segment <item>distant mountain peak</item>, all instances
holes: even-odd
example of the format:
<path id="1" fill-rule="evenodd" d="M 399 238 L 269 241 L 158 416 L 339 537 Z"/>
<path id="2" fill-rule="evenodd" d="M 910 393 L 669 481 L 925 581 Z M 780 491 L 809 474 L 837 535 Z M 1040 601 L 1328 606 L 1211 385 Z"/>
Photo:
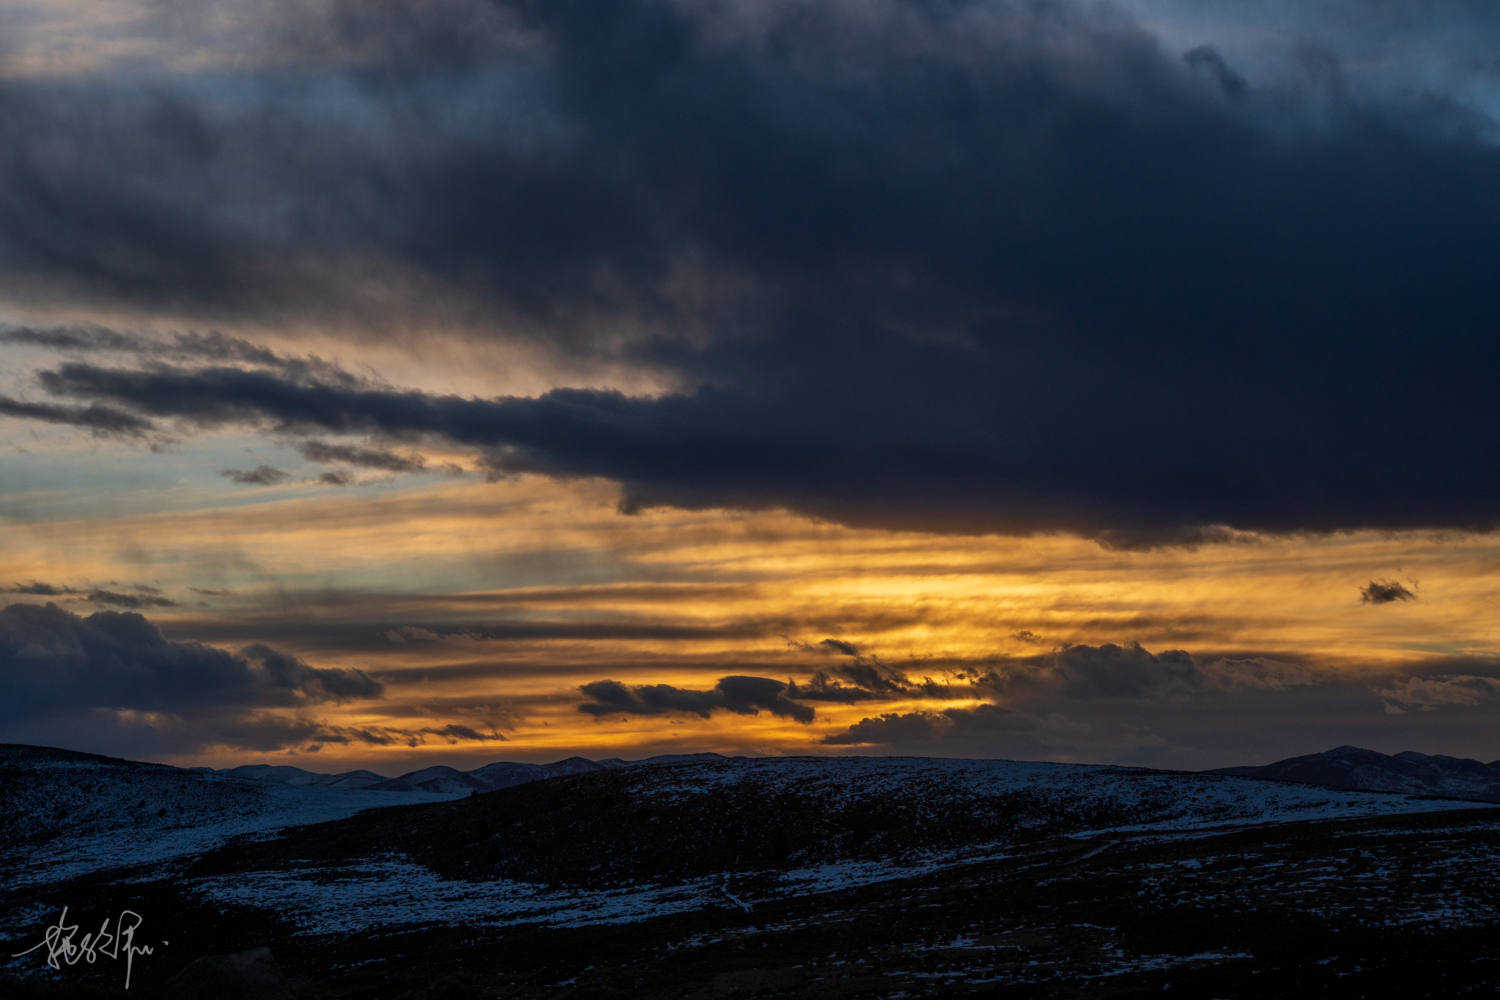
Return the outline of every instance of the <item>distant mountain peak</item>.
<path id="1" fill-rule="evenodd" d="M 219 769 L 218 773 L 254 780 L 299 786 L 325 787 L 347 789 L 364 789 L 386 781 L 386 777 L 367 770 L 361 770 L 332 774 L 316 773 L 288 765 L 250 764 L 229 768 Z"/>
<path id="2" fill-rule="evenodd" d="M 1436 796 L 1481 801 L 1500 802 L 1500 762 L 1486 764 L 1476 760 L 1406 751 L 1390 756 L 1371 750 L 1345 745 L 1329 751 L 1290 758 L 1260 767 L 1238 767 L 1218 769 L 1212 772 L 1341 788 Z"/>
<path id="3" fill-rule="evenodd" d="M 219 769 L 219 773 L 250 780 L 292 785 L 366 790 L 459 794 L 494 791 L 546 778 L 619 768 L 729 760 L 720 754 L 708 752 L 691 754 L 671 754 L 630 761 L 617 758 L 595 761 L 577 755 L 547 764 L 539 764 L 511 761 L 495 761 L 464 772 L 447 765 L 433 765 L 392 778 L 366 770 L 329 774 L 315 773 L 291 765 L 249 764 Z"/>
<path id="4" fill-rule="evenodd" d="M 439 765 L 404 774 L 370 787 L 378 791 L 416 791 L 457 793 L 494 791 L 551 777 L 604 770 L 606 766 L 577 756 L 547 764 L 536 764 L 508 761 L 496 761 L 468 771 L 459 771 L 450 767 Z"/>

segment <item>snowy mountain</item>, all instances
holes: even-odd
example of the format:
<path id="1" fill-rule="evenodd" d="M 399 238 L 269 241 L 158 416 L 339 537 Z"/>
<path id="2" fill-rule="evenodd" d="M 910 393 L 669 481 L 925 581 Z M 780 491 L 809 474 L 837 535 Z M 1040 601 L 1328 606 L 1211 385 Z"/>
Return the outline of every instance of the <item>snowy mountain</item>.
<path id="1" fill-rule="evenodd" d="M 689 754 L 666 754 L 632 761 L 619 758 L 601 759 L 595 763 L 608 768 L 617 768 L 661 764 L 692 763 L 703 763 L 733 759 L 739 760 L 746 759 L 741 757 L 727 758 L 720 754 L 708 752 Z"/>
<path id="2" fill-rule="evenodd" d="M 1500 760 L 1486 764 L 1476 760 L 1406 751 L 1392 756 L 1351 746 L 1342 746 L 1329 751 L 1291 758 L 1260 767 L 1240 767 L 1220 769 L 1208 773 L 1244 776 L 1340 788 L 1439 796 L 1480 801 L 1500 802 Z"/>
<path id="3" fill-rule="evenodd" d="M 255 780 L 268 781 L 297 786 L 327 787 L 350 789 L 367 788 L 389 780 L 384 776 L 367 770 L 358 770 L 336 774 L 314 773 L 297 767 L 254 764 L 221 769 L 215 772 Z"/>
<path id="4" fill-rule="evenodd" d="M 13 820 L 0 829 L 0 862 L 12 863 L 32 883 L 198 854 L 243 833 L 264 837 L 289 827 L 325 824 L 376 807 L 452 801 L 478 792 L 484 809 L 501 810 L 484 832 L 453 832 L 447 812 L 431 813 L 442 830 L 413 839 L 407 809 L 387 823 L 375 812 L 356 823 L 357 856 L 424 855 L 445 844 L 428 867 L 454 877 L 504 870 L 510 880 L 576 883 L 582 873 L 614 883 L 702 878 L 749 865 L 813 867 L 857 863 L 872 871 L 911 864 L 953 864 L 1048 837 L 1183 830 L 1452 809 L 1455 803 L 1376 791 L 1336 790 L 1235 775 L 1187 773 L 1088 765 L 919 758 L 728 758 L 712 755 L 598 763 L 576 757 L 543 766 L 500 761 L 466 773 L 440 765 L 356 789 L 295 768 L 183 769 L 39 747 L 0 745 L 0 809 Z"/>
<path id="5" fill-rule="evenodd" d="M 496 762 L 467 773 L 472 777 L 488 784 L 491 790 L 513 787 L 530 781 L 563 775 L 591 772 L 604 769 L 605 765 L 576 756 L 550 764 L 536 765 L 508 762 Z"/>
<path id="6" fill-rule="evenodd" d="M 885 970 L 848 996 L 920 995 L 931 986 L 936 952 L 951 948 L 970 982 L 991 983 L 1000 972 L 1036 984 L 1065 973 L 1085 984 L 1131 975 L 1159 990 L 1160 969 L 1251 959 L 1250 929 L 1262 972 L 1338 959 L 1343 977 L 1388 954 L 1410 954 L 1374 936 L 1350 959 L 1337 958 L 1372 927 L 1488 928 L 1500 921 L 1499 808 L 1450 799 L 1306 785 L 1246 776 L 1032 762 L 907 758 L 728 758 L 486 765 L 483 781 L 520 783 L 478 794 L 476 773 L 433 767 L 402 776 L 405 792 L 289 784 L 274 772 L 257 779 L 29 747 L 0 747 L 0 806 L 13 821 L 0 829 L 0 934 L 0 974 L 44 975 L 42 959 L 23 953 L 67 904 L 92 921 L 128 909 L 158 928 L 162 950 L 137 966 L 142 977 L 171 975 L 196 957 L 268 945 L 307 976 L 358 978 L 359 990 L 306 993 L 309 999 L 362 996 L 583 1000 L 563 991 L 610 967 L 623 996 L 750 997 L 738 979 L 718 981 L 742 959 L 745 977 L 774 960 L 779 982 L 817 981 L 862 956 Z M 507 977 L 508 993 L 426 992 L 431 971 L 487 963 Z M 702 983 L 682 971 L 685 957 L 717 946 Z M 671 987 L 636 990 L 637 975 Z M 1289 922 L 1284 914 L 1305 911 L 1317 919 Z M 1299 995 L 1295 982 L 1266 995 Z M 1217 986 L 1203 996 L 1247 995 Z"/>
<path id="7" fill-rule="evenodd" d="M 542 765 L 514 762 L 496 762 L 465 772 L 444 766 L 429 767 L 368 786 L 373 791 L 418 791 L 452 793 L 489 792 L 555 776 L 605 770 L 603 765 L 576 756 L 564 760 Z"/>
<path id="8" fill-rule="evenodd" d="M 645 765 L 654 761 L 612 761 L 606 766 L 576 756 L 546 765 L 498 761 L 467 772 L 437 765 L 391 779 L 366 770 L 325 775 L 290 766 L 248 765 L 216 770 L 204 767 L 182 768 L 27 745 L 0 744 L 0 812 L 8 821 L 0 826 L 0 868 L 18 873 L 10 880 L 16 885 L 57 881 L 86 873 L 195 855 L 243 834 L 269 836 L 282 828 L 340 820 L 366 809 L 440 802 L 476 792 L 489 792 L 547 778 Z"/>
<path id="9" fill-rule="evenodd" d="M 265 908 L 307 932 L 367 933 L 448 922 L 563 925 L 626 923 L 723 904 L 727 893 L 739 906 L 882 883 L 1025 854 L 1047 843 L 1189 836 L 1306 820 L 1346 820 L 1450 810 L 1463 803 L 1374 792 L 1325 789 L 1242 777 L 1098 766 L 987 760 L 843 757 L 839 758 L 720 758 L 707 762 L 600 768 L 412 810 L 370 813 L 353 820 L 291 830 L 274 841 L 238 845 L 224 863 L 206 858 L 188 870 L 187 886 L 216 905 Z"/>
<path id="10" fill-rule="evenodd" d="M 474 791 L 488 791 L 486 784 L 467 773 L 442 765 L 417 770 L 382 782 L 372 787 L 377 791 L 400 792 L 420 791 L 467 794 Z"/>
<path id="11" fill-rule="evenodd" d="M 727 759 L 718 754 L 705 753 L 682 755 L 664 755 L 633 761 L 612 758 L 595 762 L 576 756 L 548 764 L 498 761 L 465 772 L 446 766 L 433 766 L 388 779 L 379 779 L 368 784 L 356 786 L 381 791 L 420 791 L 442 793 L 490 792 L 552 777 L 613 769 L 674 763 L 700 762 Z M 294 768 L 278 768 L 277 771 L 298 771 Z M 347 775 L 309 777 L 343 778 Z M 350 772 L 356 775 L 369 775 L 371 772 Z M 249 770 L 242 767 L 233 770 L 237 772 Z M 251 765 L 255 768 L 266 768 L 266 765 Z M 304 785 L 315 782 L 298 781 Z"/>
<path id="12" fill-rule="evenodd" d="M 320 823 L 347 817 L 368 808 L 450 800 L 452 795 L 403 794 L 334 787 L 310 787 L 198 769 L 186 769 L 42 747 L 0 743 L 0 823 L 0 867 L 11 884 L 53 881 L 84 873 L 198 854 L 243 833 L 265 835 L 287 826 Z"/>

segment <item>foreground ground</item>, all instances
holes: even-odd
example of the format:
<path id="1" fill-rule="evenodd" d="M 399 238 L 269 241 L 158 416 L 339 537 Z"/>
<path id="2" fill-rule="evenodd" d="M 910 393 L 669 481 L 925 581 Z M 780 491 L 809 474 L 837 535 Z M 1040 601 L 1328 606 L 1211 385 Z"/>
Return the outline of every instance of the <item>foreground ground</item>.
<path id="1" fill-rule="evenodd" d="M 9 953 L 38 942 L 62 904 L 85 929 L 127 908 L 142 915 L 141 942 L 170 941 L 136 960 L 129 997 L 159 995 L 167 978 L 199 955 L 271 946 L 293 994 L 312 1000 L 550 1000 L 904 997 L 977 994 L 1000 997 L 1113 997 L 1148 993 L 1211 997 L 1445 997 L 1497 993 L 1500 973 L 1500 814 L 1451 802 L 1412 802 L 1408 813 L 1229 825 L 1112 815 L 1113 829 L 1088 831 L 1064 803 L 924 789 L 917 800 L 888 789 L 875 803 L 856 793 L 839 800 L 823 785 L 807 800 L 768 780 L 679 780 L 666 792 L 662 776 L 580 775 L 449 803 L 403 807 L 225 845 L 167 869 L 113 870 L 5 892 Z M 3 996 L 124 996 L 122 961 L 102 959 L 52 973 L 33 955 L 9 961 Z M 1145 802 L 1145 792 L 1115 790 L 1109 802 Z"/>

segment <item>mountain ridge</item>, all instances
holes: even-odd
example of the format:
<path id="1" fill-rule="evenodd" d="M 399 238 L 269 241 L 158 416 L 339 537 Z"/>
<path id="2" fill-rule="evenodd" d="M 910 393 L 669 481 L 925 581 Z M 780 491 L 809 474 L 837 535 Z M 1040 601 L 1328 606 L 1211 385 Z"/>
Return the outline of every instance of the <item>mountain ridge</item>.
<path id="1" fill-rule="evenodd" d="M 216 769 L 214 773 L 220 773 L 253 780 L 268 781 L 297 786 L 325 787 L 355 789 L 367 788 L 388 780 L 385 776 L 366 770 L 358 770 L 333 774 L 318 773 L 288 765 L 248 764 L 229 768 Z"/>
<path id="2" fill-rule="evenodd" d="M 577 755 L 547 764 L 506 761 L 496 761 L 465 771 L 445 765 L 434 765 L 389 778 L 366 769 L 332 774 L 312 772 L 290 765 L 252 764 L 220 769 L 192 768 L 187 770 L 205 771 L 258 781 L 297 786 L 399 792 L 419 792 L 441 794 L 485 793 L 551 777 L 638 766 L 691 763 L 730 759 L 715 753 L 659 755 L 637 760 L 610 758 L 593 761 Z"/>
<path id="3" fill-rule="evenodd" d="M 1328 751 L 1289 758 L 1266 765 L 1220 768 L 1203 772 L 1292 782 L 1334 788 L 1401 793 L 1411 795 L 1431 795 L 1488 802 L 1500 802 L 1500 761 L 1485 763 L 1472 759 L 1405 751 L 1391 756 L 1347 744 Z"/>

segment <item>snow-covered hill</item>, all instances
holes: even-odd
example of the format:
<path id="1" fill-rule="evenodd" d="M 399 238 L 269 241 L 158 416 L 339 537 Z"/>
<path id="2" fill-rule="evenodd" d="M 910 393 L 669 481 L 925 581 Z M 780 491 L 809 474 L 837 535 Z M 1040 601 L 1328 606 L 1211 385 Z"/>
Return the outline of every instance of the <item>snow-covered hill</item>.
<path id="1" fill-rule="evenodd" d="M 1351 746 L 1342 746 L 1329 751 L 1286 759 L 1266 766 L 1229 768 L 1210 772 L 1296 782 L 1331 787 L 1441 796 L 1500 803 L 1500 760 L 1486 764 L 1476 760 L 1406 751 L 1392 756 Z"/>
<path id="2" fill-rule="evenodd" d="M 775 894 L 861 884 L 1001 856 L 1046 839 L 1175 834 L 1300 820 L 1343 819 L 1454 809 L 1464 803 L 1377 792 L 1321 788 L 1240 776 L 1066 764 L 924 758 L 711 758 L 677 762 L 595 763 L 576 758 L 549 766 L 500 763 L 477 770 L 512 787 L 474 797 L 474 773 L 435 767 L 406 776 L 405 790 L 349 789 L 134 762 L 35 747 L 0 746 L 0 806 L 13 821 L 0 828 L 0 862 L 17 874 L 12 885 L 58 881 L 91 872 L 162 861 L 150 878 L 175 878 L 188 861 L 240 834 L 259 834 L 262 847 L 237 843 L 235 875 L 196 883 L 212 897 L 242 902 L 260 892 L 312 917 L 327 878 L 340 879 L 338 899 L 410 894 L 419 882 L 425 896 L 495 919 L 557 921 L 632 920 L 665 907 L 694 907 L 723 894 L 727 879 L 752 879 L 757 892 Z M 361 816 L 357 822 L 332 823 L 374 806 L 452 803 Z M 265 840 L 273 831 L 305 827 L 289 839 Z M 396 921 L 432 919 L 422 907 Z"/>
<path id="3" fill-rule="evenodd" d="M 361 786 L 380 791 L 419 791 L 453 793 L 494 791 L 552 777 L 613 769 L 677 763 L 727 759 L 718 754 L 705 753 L 688 755 L 665 755 L 633 761 L 616 758 L 594 761 L 577 756 L 547 764 L 499 761 L 463 772 L 448 766 L 434 766 Z"/>
<path id="4" fill-rule="evenodd" d="M 440 764 L 390 778 L 365 770 L 328 774 L 310 772 L 296 767 L 258 764 L 219 769 L 218 773 L 257 780 L 293 785 L 398 792 L 414 791 L 447 794 L 493 791 L 551 777 L 610 769 L 658 764 L 724 759 L 719 754 L 666 755 L 634 761 L 613 758 L 596 762 L 577 756 L 546 764 L 498 761 L 465 772 Z"/>
<path id="5" fill-rule="evenodd" d="M 576 756 L 542 766 L 509 762 L 496 762 L 469 772 L 470 776 L 487 784 L 490 790 L 497 790 L 551 777 L 603 770 L 607 765 Z"/>
<path id="6" fill-rule="evenodd" d="M 1457 808 L 1459 803 L 1426 802 L 1404 795 L 1301 787 L 1251 778 L 1111 766 L 967 759 L 852 757 L 834 758 L 786 757 L 782 758 L 734 758 L 657 768 L 632 774 L 632 783 L 651 798 L 666 802 L 686 802 L 705 795 L 783 794 L 818 803 L 830 813 L 866 805 L 923 811 L 939 805 L 952 812 L 957 807 L 976 820 L 993 812 L 1003 800 L 1013 807 L 1020 795 L 1029 806 L 1024 817 L 1009 807 L 995 814 L 997 823 L 1066 825 L 1073 834 L 1088 830 L 1187 829 L 1209 826 L 1387 814 Z"/>
<path id="7" fill-rule="evenodd" d="M 231 874 L 196 867 L 191 885 L 216 903 L 267 907 L 300 927 L 360 932 L 446 921 L 569 925 L 628 922 L 710 906 L 757 906 L 761 901 L 869 885 L 1024 853 L 1041 844 L 1071 839 L 1201 836 L 1213 831 L 1304 820 L 1351 819 L 1466 808 L 1469 804 L 1380 793 L 1323 789 L 1242 777 L 1065 764 L 910 758 L 720 758 L 704 762 L 616 768 L 524 785 L 415 812 L 379 814 L 308 830 L 236 854 Z"/>
<path id="8" fill-rule="evenodd" d="M 446 766 L 434 766 L 412 772 L 368 786 L 371 790 L 403 792 L 416 791 L 450 793 L 489 792 L 551 777 L 604 770 L 605 766 L 577 756 L 549 764 L 535 764 L 500 761 L 465 772 Z"/>
<path id="9" fill-rule="evenodd" d="M 781 946 L 786 975 L 821 978 L 863 955 L 886 970 L 846 996 L 930 993 L 936 971 L 924 957 L 938 947 L 967 950 L 988 920 L 993 948 L 966 968 L 975 984 L 994 982 L 1002 967 L 1037 984 L 1067 970 L 1092 990 L 1107 977 L 1203 961 L 1265 959 L 1252 973 L 1333 960 L 1363 928 L 1442 928 L 1488 940 L 1497 919 L 1494 841 L 1500 808 L 1464 801 L 1294 784 L 1242 776 L 1011 761 L 902 758 L 709 758 L 671 762 L 602 762 L 537 781 L 530 767 L 495 767 L 494 780 L 520 776 L 522 783 L 479 795 L 335 789 L 21 747 L 0 747 L 0 808 L 20 821 L 0 826 L 0 936 L 12 954 L 41 939 L 62 906 L 143 913 L 173 946 L 151 965 L 165 977 L 192 957 L 265 943 L 309 969 L 373 969 L 358 989 L 326 995 L 437 996 L 389 985 L 402 968 L 449 968 L 491 959 L 505 976 L 536 958 L 530 986 L 497 996 L 546 998 L 598 968 L 638 960 L 624 987 L 671 969 L 692 949 L 722 944 L 714 959 L 762 963 Z M 712 985 L 726 969 L 717 964 L 701 984 L 626 994 L 731 999 L 748 993 Z M 1371 938 L 1349 969 L 1391 952 L 1396 938 Z M 37 974 L 41 958 L 14 958 L 11 968 Z M 1277 933 L 1246 945 L 1247 928 Z M 416 783 L 452 779 L 439 770 Z"/>
<path id="10" fill-rule="evenodd" d="M 399 793 L 290 785 L 198 769 L 186 769 L 33 746 L 0 744 L 0 863 L 11 886 L 61 880 L 87 872 L 195 855 L 242 833 L 266 833 L 289 826 L 328 822 L 371 808 L 448 800 L 454 796 L 425 793 Z"/>
<path id="11" fill-rule="evenodd" d="M 440 764 L 390 778 L 365 769 L 333 774 L 313 772 L 287 765 L 252 764 L 214 770 L 206 767 L 188 768 L 192 771 L 223 774 L 248 779 L 297 786 L 403 792 L 413 791 L 446 794 L 493 791 L 551 777 L 609 769 L 668 763 L 698 762 L 725 759 L 717 753 L 663 755 L 634 761 L 612 758 L 595 762 L 576 756 L 547 764 L 498 761 L 465 772 Z"/>
<path id="12" fill-rule="evenodd" d="M 254 764 L 221 769 L 215 772 L 243 778 L 299 786 L 327 787 L 350 789 L 366 788 L 387 781 L 386 777 L 367 770 L 358 770 L 333 774 L 311 772 L 293 766 L 279 765 Z M 211 770 L 206 768 L 192 768 L 188 770 Z"/>

